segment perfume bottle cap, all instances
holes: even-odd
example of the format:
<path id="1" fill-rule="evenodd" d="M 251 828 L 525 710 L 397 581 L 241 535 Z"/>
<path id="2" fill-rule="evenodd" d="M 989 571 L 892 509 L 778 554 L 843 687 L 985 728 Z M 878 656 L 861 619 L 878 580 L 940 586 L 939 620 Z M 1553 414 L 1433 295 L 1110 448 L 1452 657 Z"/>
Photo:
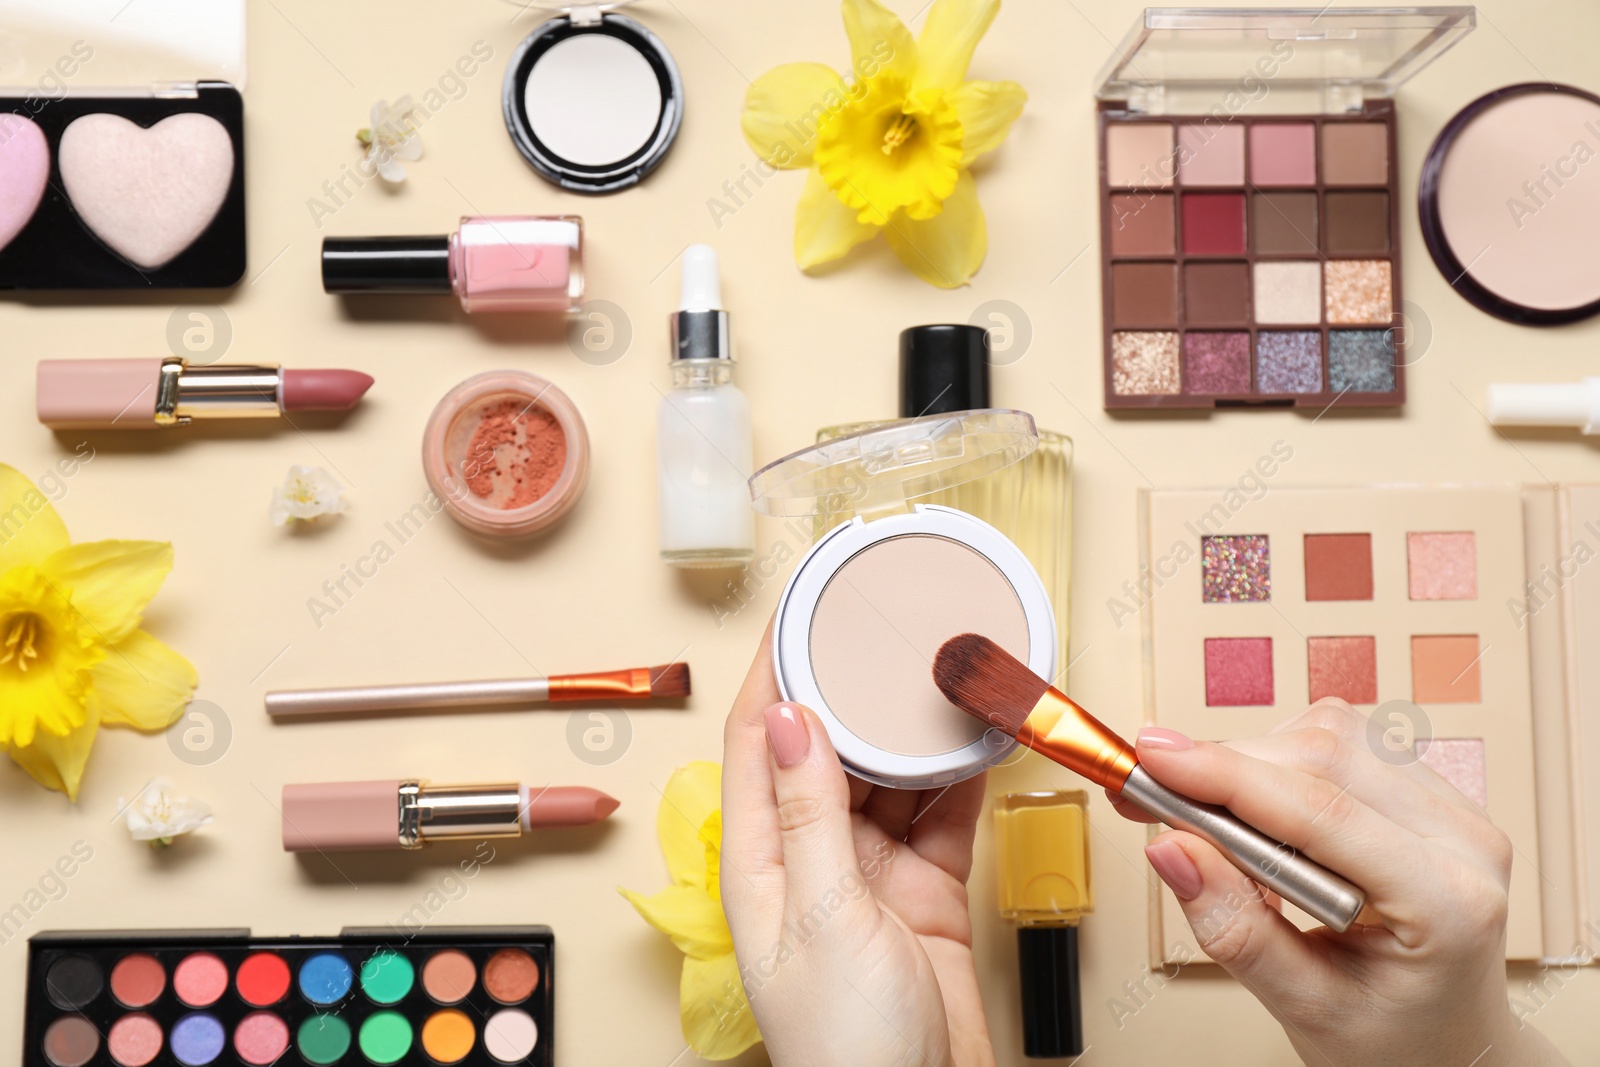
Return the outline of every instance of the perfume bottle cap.
<path id="1" fill-rule="evenodd" d="M 909 418 L 989 407 L 989 338 L 986 329 L 968 324 L 918 325 L 902 331 L 899 340 L 900 364 L 900 417 Z"/>
<path id="2" fill-rule="evenodd" d="M 1079 978 L 1078 928 L 1073 925 L 1025 927 L 1018 928 L 1018 941 L 1025 1056 L 1032 1058 L 1052 1058 L 1080 1055 L 1083 1051 L 1083 1024 Z"/>

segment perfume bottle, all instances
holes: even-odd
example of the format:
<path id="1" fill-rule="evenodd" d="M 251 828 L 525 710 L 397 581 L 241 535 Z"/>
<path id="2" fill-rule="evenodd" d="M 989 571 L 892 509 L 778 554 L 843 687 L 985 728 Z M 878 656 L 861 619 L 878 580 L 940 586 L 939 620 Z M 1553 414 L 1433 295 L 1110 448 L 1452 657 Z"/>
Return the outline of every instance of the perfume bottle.
<path id="1" fill-rule="evenodd" d="M 729 337 L 728 313 L 722 309 L 716 252 L 707 245 L 693 245 L 683 253 L 680 309 L 672 319 L 673 387 L 658 404 L 658 469 L 661 558 L 680 568 L 733 567 L 749 561 L 754 550 L 754 519 L 747 482 L 754 465 L 749 406 L 746 397 L 732 382 L 733 360 Z"/>
<path id="2" fill-rule="evenodd" d="M 325 238 L 322 253 L 323 285 L 327 293 L 454 293 L 466 312 L 570 312 L 578 306 L 584 291 L 581 219 L 575 216 L 499 217 L 464 217 L 456 234 L 432 236 Z"/>
<path id="3" fill-rule="evenodd" d="M 1083 791 L 1005 793 L 995 798 L 996 860 L 998 879 L 998 905 L 1001 917 L 1017 926 L 1024 1051 L 1028 1057 L 1073 1057 L 1083 1052 L 1083 1025 L 1079 979 L 1078 926 L 1082 917 L 1094 911 L 1087 797 Z"/>
<path id="4" fill-rule="evenodd" d="M 1038 448 L 1025 459 L 980 478 L 915 498 L 914 503 L 943 504 L 970 513 L 995 526 L 1022 550 L 1042 578 L 1054 609 L 1059 643 L 1056 662 L 1060 665 L 1054 684 L 1062 687 L 1068 658 L 1071 543 L 1071 438 L 1040 428 Z M 967 324 L 922 325 L 904 330 L 899 337 L 900 418 L 908 418 L 989 407 L 989 335 L 983 328 Z M 849 506 L 849 491 L 838 492 L 839 506 L 819 515 L 815 530 L 818 537 L 856 513 Z M 885 425 L 888 419 L 827 427 L 817 432 L 818 443 Z"/>

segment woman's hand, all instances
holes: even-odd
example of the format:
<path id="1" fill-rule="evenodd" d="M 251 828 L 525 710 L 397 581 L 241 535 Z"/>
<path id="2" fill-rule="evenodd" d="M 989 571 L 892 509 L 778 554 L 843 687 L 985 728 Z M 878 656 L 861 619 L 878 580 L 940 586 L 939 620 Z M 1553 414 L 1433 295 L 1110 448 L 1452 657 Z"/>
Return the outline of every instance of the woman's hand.
<path id="1" fill-rule="evenodd" d="M 983 775 L 942 790 L 906 791 L 882 788 L 846 776 L 819 719 L 802 706 L 781 702 L 772 670 L 770 626 L 726 724 L 722 790 L 724 835 L 720 877 L 721 896 L 752 1008 L 773 1062 L 784 1067 L 858 1064 L 979 1067 L 994 1063 L 974 969 L 966 884 L 985 787 Z"/>
<path id="2" fill-rule="evenodd" d="M 1477 807 L 1420 761 L 1396 766 L 1377 757 L 1366 744 L 1366 719 L 1339 700 L 1325 700 L 1265 736 L 1219 744 L 1193 741 L 1173 731 L 1148 727 L 1138 735 L 1138 760 L 1161 782 L 1196 799 L 1225 806 L 1242 819 L 1365 888 L 1368 908 L 1344 935 L 1322 928 L 1304 934 L 1277 911 L 1272 900 L 1206 841 L 1181 831 L 1166 831 L 1145 848 L 1150 862 L 1180 902 L 1202 949 L 1244 984 L 1276 1016 L 1305 1063 L 1355 1067 L 1378 1063 L 1532 1067 L 1566 1062 L 1538 1033 L 1520 1026 L 1509 1009 L 1505 983 L 1505 936 L 1511 843 Z M 1153 820 L 1113 795 L 1118 812 L 1141 821 Z"/>

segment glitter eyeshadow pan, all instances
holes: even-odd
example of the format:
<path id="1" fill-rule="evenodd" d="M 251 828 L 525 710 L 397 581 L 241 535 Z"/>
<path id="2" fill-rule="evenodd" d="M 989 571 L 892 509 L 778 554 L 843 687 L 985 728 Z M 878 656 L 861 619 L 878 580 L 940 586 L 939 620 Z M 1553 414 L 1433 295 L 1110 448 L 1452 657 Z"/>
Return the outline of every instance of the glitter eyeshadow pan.
<path id="1" fill-rule="evenodd" d="M 544 927 L 347 930 L 333 938 L 259 939 L 244 931 L 45 933 L 30 939 L 22 1067 L 142 1067 L 158 1063 L 194 1067 L 229 1064 L 262 1067 L 291 1060 L 321 1067 L 425 1063 L 471 1067 L 511 1064 L 547 1067 L 553 1062 L 553 935 Z"/>

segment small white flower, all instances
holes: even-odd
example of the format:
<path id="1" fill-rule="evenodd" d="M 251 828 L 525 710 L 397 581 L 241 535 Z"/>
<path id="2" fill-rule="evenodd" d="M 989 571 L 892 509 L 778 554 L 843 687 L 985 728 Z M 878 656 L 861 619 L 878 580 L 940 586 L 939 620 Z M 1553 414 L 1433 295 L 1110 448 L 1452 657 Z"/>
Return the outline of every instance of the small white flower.
<path id="1" fill-rule="evenodd" d="M 409 95 L 400 98 L 392 105 L 382 99 L 371 107 L 370 118 L 371 126 L 358 131 L 357 140 L 367 147 L 367 161 L 387 183 L 400 183 L 406 179 L 406 169 L 399 161 L 416 161 L 423 157 L 423 145 L 415 119 L 415 103 Z"/>
<path id="2" fill-rule="evenodd" d="M 283 526 L 293 520 L 310 521 L 321 515 L 343 513 L 347 506 L 343 488 L 326 470 L 295 464 L 290 468 L 284 484 L 274 489 L 269 514 L 274 525 Z"/>
<path id="3" fill-rule="evenodd" d="M 134 840 L 150 842 L 154 848 L 170 845 L 174 838 L 209 824 L 214 820 L 209 805 L 197 799 L 175 795 L 171 781 L 158 777 L 149 782 L 131 803 L 119 797 L 117 801 L 118 810 L 124 812 L 125 821 Z"/>

